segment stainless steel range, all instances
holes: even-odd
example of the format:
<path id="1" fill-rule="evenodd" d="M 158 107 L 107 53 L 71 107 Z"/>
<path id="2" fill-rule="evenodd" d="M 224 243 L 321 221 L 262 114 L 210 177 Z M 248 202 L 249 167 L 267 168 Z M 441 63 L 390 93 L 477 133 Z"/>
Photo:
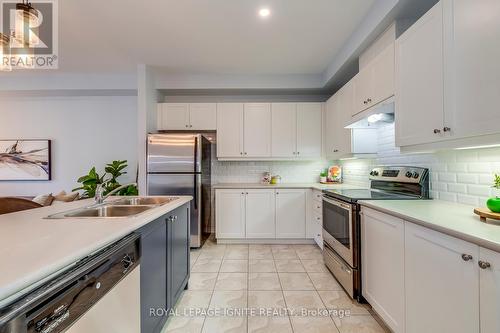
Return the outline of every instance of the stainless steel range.
<path id="1" fill-rule="evenodd" d="M 416 200 L 429 198 L 429 172 L 427 168 L 391 166 L 374 168 L 370 173 L 371 188 L 363 189 L 349 189 L 323 190 L 323 231 L 324 249 L 323 254 L 326 265 L 351 297 L 361 302 L 363 300 L 361 294 L 361 269 L 360 219 L 359 214 L 360 208 L 358 200 Z"/>

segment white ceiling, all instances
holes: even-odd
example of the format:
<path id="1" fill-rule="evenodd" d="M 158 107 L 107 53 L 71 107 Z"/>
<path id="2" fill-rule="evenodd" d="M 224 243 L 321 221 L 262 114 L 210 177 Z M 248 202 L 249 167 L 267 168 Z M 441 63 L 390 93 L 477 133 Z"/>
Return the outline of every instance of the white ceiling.
<path id="1" fill-rule="evenodd" d="M 59 2 L 59 63 L 61 72 L 135 72 L 139 63 L 162 67 L 165 71 L 178 74 L 196 73 L 253 75 L 270 74 L 315 74 L 323 72 L 368 12 L 375 0 L 166 0 L 64 0 Z M 257 10 L 264 6 L 270 8 L 272 13 L 270 17 L 264 20 L 257 16 Z"/>

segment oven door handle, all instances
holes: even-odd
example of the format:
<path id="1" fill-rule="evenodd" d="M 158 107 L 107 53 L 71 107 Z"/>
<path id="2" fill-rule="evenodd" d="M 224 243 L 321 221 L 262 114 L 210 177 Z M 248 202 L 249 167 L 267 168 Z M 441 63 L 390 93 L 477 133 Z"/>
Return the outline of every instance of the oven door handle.
<path id="1" fill-rule="evenodd" d="M 352 210 L 352 206 L 349 204 L 348 204 L 334 200 L 330 199 L 325 196 L 323 196 L 323 201 L 325 201 L 330 204 L 334 205 L 343 209 L 350 211 Z"/>

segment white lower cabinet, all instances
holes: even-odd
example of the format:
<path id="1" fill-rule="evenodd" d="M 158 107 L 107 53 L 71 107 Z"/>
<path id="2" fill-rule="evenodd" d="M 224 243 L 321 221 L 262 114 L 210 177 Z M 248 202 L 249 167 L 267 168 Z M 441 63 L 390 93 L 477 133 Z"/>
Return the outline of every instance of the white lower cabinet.
<path id="1" fill-rule="evenodd" d="M 487 249 L 480 248 L 479 264 L 480 270 L 480 325 L 482 333 L 493 333 L 500 332 L 500 253 L 495 252 Z"/>
<path id="2" fill-rule="evenodd" d="M 362 249 L 362 291 L 363 295 L 390 328 L 396 333 L 405 331 L 404 263 L 405 227 L 403 220 L 364 208 L 361 219 Z"/>
<path id="3" fill-rule="evenodd" d="M 245 210 L 246 232 L 246 238 L 275 238 L 276 234 L 275 225 L 275 190 L 259 189 L 249 189 L 245 191 L 245 199 L 246 203 Z"/>
<path id="4" fill-rule="evenodd" d="M 221 189 L 216 191 L 216 238 L 245 238 L 245 194 L 244 190 L 238 189 Z"/>
<path id="5" fill-rule="evenodd" d="M 304 189 L 217 189 L 215 193 L 216 210 L 215 214 L 216 222 L 216 239 L 312 239 L 315 237 L 306 235 L 306 221 L 308 216 L 306 210 L 306 194 L 308 190 Z"/>
<path id="6" fill-rule="evenodd" d="M 306 193 L 304 189 L 281 189 L 276 191 L 276 238 L 305 238 L 306 234 Z"/>
<path id="7" fill-rule="evenodd" d="M 440 333 L 444 332 L 463 333 L 500 333 L 500 253 L 483 248 L 476 245 L 368 208 L 363 207 L 361 224 L 362 264 L 362 294 L 393 332 L 420 333 Z"/>
<path id="8" fill-rule="evenodd" d="M 408 222 L 405 226 L 405 281 L 406 313 L 406 333 L 440 333 L 445 332 L 462 333 L 474 333 L 479 332 L 479 269 L 477 263 L 479 252 L 478 246 Z"/>

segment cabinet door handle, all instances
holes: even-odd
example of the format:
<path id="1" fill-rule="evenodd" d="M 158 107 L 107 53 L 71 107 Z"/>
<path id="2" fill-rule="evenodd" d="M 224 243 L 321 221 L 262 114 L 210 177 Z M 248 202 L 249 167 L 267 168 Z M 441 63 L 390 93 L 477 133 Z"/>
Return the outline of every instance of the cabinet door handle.
<path id="1" fill-rule="evenodd" d="M 362 102 L 366 105 L 368 103 L 366 99 L 365 101 Z"/>
<path id="2" fill-rule="evenodd" d="M 491 267 L 491 264 L 489 262 L 479 261 L 478 264 L 481 269 L 486 269 Z"/>
<path id="3" fill-rule="evenodd" d="M 335 153 L 340 151 L 338 149 L 334 149 L 333 152 L 335 152 Z"/>
<path id="4" fill-rule="evenodd" d="M 370 103 L 372 102 L 371 98 L 368 98 L 367 102 Z"/>
<path id="5" fill-rule="evenodd" d="M 244 155 L 247 155 L 247 152 L 244 152 Z"/>
<path id="6" fill-rule="evenodd" d="M 192 125 L 189 125 L 190 128 L 192 128 Z"/>
<path id="7" fill-rule="evenodd" d="M 297 152 L 297 155 L 301 154 L 299 153 L 301 152 Z"/>
<path id="8" fill-rule="evenodd" d="M 297 154 L 295 153 L 297 152 L 293 152 L 293 155 Z"/>
<path id="9" fill-rule="evenodd" d="M 433 133 L 434 131 L 434 134 L 438 134 L 442 132 L 441 131 L 440 129 L 434 129 Z"/>
<path id="10" fill-rule="evenodd" d="M 473 259 L 473 257 L 469 254 L 462 254 L 461 257 L 464 261 L 469 261 Z"/>
<path id="11" fill-rule="evenodd" d="M 443 130 L 445 132 L 450 132 L 451 130 L 451 128 L 449 127 L 444 127 Z"/>

